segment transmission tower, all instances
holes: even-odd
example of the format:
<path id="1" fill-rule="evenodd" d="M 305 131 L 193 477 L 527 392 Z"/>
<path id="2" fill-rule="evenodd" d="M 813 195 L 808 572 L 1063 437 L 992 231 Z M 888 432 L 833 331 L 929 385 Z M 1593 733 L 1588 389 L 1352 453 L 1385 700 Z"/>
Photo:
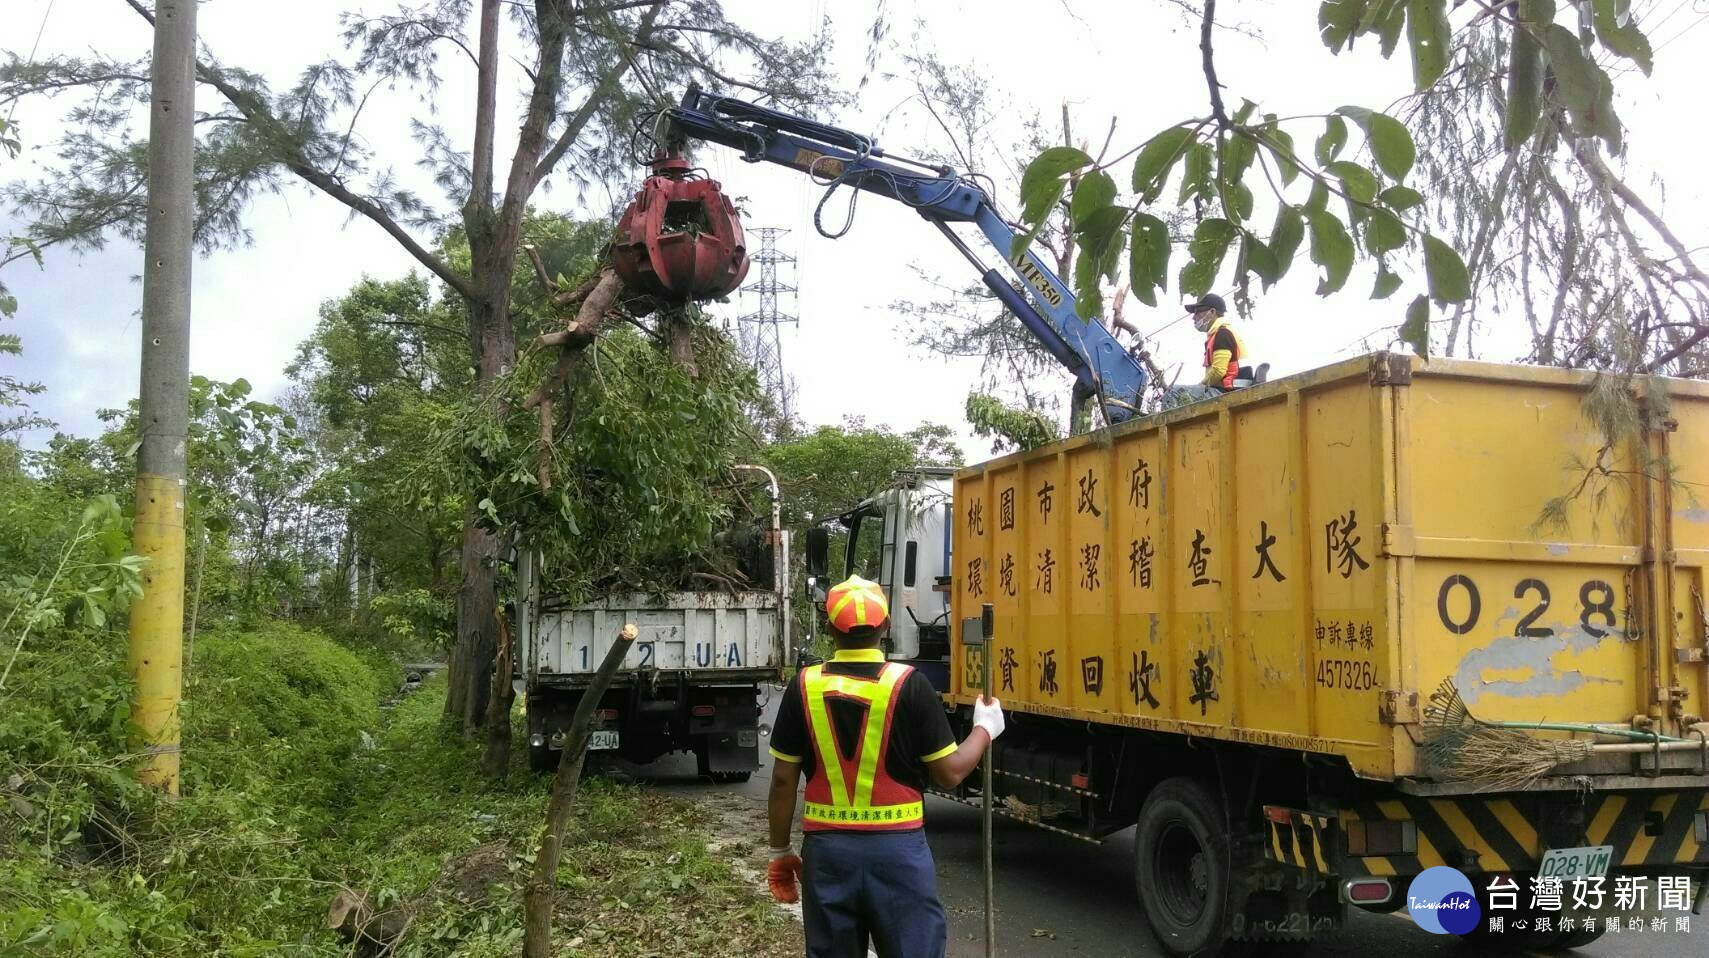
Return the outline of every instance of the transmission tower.
<path id="1" fill-rule="evenodd" d="M 774 405 L 783 421 L 787 421 L 792 410 L 795 390 L 793 384 L 784 373 L 779 328 L 783 324 L 797 325 L 798 317 L 779 311 L 780 295 L 796 296 L 797 288 L 779 281 L 779 265 L 795 268 L 796 258 L 778 250 L 776 239 L 790 231 L 781 228 L 760 227 L 750 231 L 760 237 L 760 248 L 751 254 L 751 259 L 760 266 L 759 280 L 744 287 L 740 293 L 757 295 L 758 309 L 738 317 L 739 342 L 743 353 L 754 366 L 761 389 Z"/>

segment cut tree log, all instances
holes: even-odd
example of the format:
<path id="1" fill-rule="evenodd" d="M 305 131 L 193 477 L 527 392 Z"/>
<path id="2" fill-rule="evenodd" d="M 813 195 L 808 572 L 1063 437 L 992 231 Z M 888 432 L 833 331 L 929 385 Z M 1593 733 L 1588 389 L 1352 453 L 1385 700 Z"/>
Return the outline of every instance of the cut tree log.
<path id="1" fill-rule="evenodd" d="M 545 831 L 536 854 L 532 875 L 522 891 L 525 916 L 524 958 L 548 958 L 551 952 L 551 928 L 556 877 L 561 858 L 563 841 L 572 812 L 591 734 L 592 718 L 600 700 L 620 668 L 638 633 L 635 624 L 625 624 L 582 696 L 573 715 L 550 794 Z"/>
<path id="2" fill-rule="evenodd" d="M 327 929 L 337 931 L 344 940 L 353 944 L 355 954 L 362 956 L 375 956 L 384 953 L 403 932 L 410 920 L 402 910 L 394 909 L 376 914 L 365 893 L 347 888 L 341 888 L 330 904 L 326 922 Z"/>

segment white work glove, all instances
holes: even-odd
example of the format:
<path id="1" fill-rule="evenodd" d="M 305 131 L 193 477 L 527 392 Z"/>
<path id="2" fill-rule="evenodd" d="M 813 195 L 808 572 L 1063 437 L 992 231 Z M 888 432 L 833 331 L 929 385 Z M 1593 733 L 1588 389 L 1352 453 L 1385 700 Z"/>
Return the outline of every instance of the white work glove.
<path id="1" fill-rule="evenodd" d="M 982 697 L 974 705 L 973 726 L 986 729 L 991 740 L 996 740 L 1004 731 L 1005 721 L 1000 702 L 996 697 Z"/>

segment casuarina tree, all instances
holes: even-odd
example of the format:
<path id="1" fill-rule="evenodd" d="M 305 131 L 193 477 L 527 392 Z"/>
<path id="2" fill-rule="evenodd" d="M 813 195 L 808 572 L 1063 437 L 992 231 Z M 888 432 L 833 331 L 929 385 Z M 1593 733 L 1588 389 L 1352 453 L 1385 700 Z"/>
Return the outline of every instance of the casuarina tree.
<path id="1" fill-rule="evenodd" d="M 486 389 L 512 366 L 518 355 L 510 292 L 524 217 L 535 191 L 555 176 L 583 184 L 631 177 L 629 144 L 635 123 L 693 80 L 797 107 L 826 101 L 821 40 L 796 45 L 768 38 L 733 22 L 713 0 L 424 0 L 381 13 L 349 12 L 343 18 L 343 48 L 308 66 L 283 90 L 204 44 L 197 62 L 198 82 L 217 93 L 219 107 L 196 118 L 196 224 L 199 247 L 210 251 L 245 239 L 244 214 L 257 195 L 301 184 L 381 229 L 464 304 L 474 390 Z M 9 185 L 7 198 L 34 221 L 27 236 L 39 248 L 95 248 L 114 236 L 136 241 L 144 228 L 147 144 L 133 135 L 148 100 L 149 57 L 141 50 L 25 60 L 14 55 L 0 65 L 0 100 L 29 96 L 76 97 L 58 146 L 58 158 L 39 179 Z M 456 639 L 446 713 L 471 732 L 484 723 L 496 642 L 495 591 L 500 542 L 481 524 L 470 500 L 462 532 Z M 409 157 L 375 155 L 367 128 L 380 121 L 369 101 L 403 91 L 433 102 L 452 69 L 474 75 L 468 141 L 459 141 L 430 112 L 409 121 L 416 151 Z M 407 189 L 392 170 L 409 164 L 429 171 L 437 196 Z M 433 239 L 456 226 L 467 240 L 467 260 L 447 259 Z M 152 21 L 152 6 L 142 0 L 111 0 L 144 19 Z M 508 158 L 498 148 L 514 123 L 517 133 Z"/>

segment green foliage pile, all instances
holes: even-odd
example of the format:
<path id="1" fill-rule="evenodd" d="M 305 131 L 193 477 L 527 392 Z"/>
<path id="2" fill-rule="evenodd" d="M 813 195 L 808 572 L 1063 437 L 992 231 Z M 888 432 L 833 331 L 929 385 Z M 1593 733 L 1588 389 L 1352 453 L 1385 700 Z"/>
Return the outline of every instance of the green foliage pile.
<path id="1" fill-rule="evenodd" d="M 703 325 L 695 329 L 695 376 L 674 365 L 658 346 L 629 328 L 614 329 L 589 346 L 579 374 L 559 400 L 558 427 L 550 445 L 541 438 L 538 417 L 522 404 L 557 356 L 546 351 L 529 354 L 491 390 L 462 403 L 452 417 L 434 424 L 434 459 L 451 466 L 420 494 L 430 497 L 470 488 L 483 522 L 505 533 L 520 531 L 533 549 L 543 550 L 556 593 L 576 599 L 614 590 L 665 591 L 686 587 L 685 577 L 715 548 L 715 536 L 736 515 L 731 466 L 747 457 L 756 444 L 742 410 L 758 396 L 753 375 L 724 334 Z M 542 454 L 548 464 L 550 488 L 543 488 L 538 477 Z"/>

